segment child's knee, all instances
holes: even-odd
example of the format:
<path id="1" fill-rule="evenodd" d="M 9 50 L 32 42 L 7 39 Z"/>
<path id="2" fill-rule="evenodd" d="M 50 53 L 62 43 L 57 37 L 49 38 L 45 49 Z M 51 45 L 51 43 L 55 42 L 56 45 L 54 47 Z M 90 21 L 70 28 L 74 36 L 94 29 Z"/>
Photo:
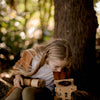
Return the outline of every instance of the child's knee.
<path id="1" fill-rule="evenodd" d="M 22 93 L 22 96 L 23 100 L 34 100 L 35 96 L 35 94 L 36 88 L 31 87 L 28 87 L 24 88 L 24 89 Z"/>
<path id="2" fill-rule="evenodd" d="M 22 95 L 26 95 L 34 92 L 36 89 L 32 87 L 27 87 L 23 89 Z"/>
<path id="3" fill-rule="evenodd" d="M 5 100 L 21 100 L 22 89 L 18 88 L 15 88 L 13 91 Z"/>

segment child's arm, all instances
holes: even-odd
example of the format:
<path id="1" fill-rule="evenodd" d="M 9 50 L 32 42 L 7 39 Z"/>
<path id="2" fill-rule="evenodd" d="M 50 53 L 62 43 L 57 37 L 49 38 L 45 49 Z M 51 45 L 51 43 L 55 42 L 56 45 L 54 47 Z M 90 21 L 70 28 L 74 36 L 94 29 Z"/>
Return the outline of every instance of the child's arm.
<path id="1" fill-rule="evenodd" d="M 31 55 L 30 57 L 30 55 L 27 50 L 23 52 L 23 56 L 19 59 L 21 60 L 18 60 L 15 64 L 13 68 L 14 72 L 14 75 L 19 74 L 25 76 L 27 76 L 28 69 L 30 68 L 30 64 L 32 59 L 33 59 Z"/>
<path id="2" fill-rule="evenodd" d="M 21 59 L 17 62 L 13 68 L 14 70 L 14 74 L 19 74 L 27 77 L 30 76 L 31 76 L 37 72 L 37 71 L 40 67 L 44 61 L 42 60 L 44 60 L 44 56 L 45 56 L 42 52 L 37 54 L 35 52 L 33 57 L 32 58 L 30 51 L 26 50 L 23 55 Z M 33 66 L 35 68 L 33 69 L 30 71 L 30 70 L 32 66 L 31 67 L 31 63 L 33 59 L 38 63 Z M 33 50 L 33 52 L 34 52 L 34 51 Z"/>

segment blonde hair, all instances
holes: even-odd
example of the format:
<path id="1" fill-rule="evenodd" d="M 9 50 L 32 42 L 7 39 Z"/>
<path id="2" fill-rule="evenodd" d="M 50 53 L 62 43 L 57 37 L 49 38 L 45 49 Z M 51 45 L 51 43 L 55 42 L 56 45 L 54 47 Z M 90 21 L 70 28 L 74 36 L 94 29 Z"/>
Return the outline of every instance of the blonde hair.
<path id="1" fill-rule="evenodd" d="M 41 61 L 42 65 L 46 58 L 48 58 L 53 59 L 53 58 L 57 59 L 64 60 L 67 62 L 71 61 L 69 62 L 71 62 L 72 54 L 70 46 L 67 40 L 63 39 L 55 39 L 53 40 L 48 43 L 43 45 L 37 46 L 34 48 L 37 53 L 38 54 L 42 52 L 44 57 L 42 59 L 42 63 Z"/>
<path id="2" fill-rule="evenodd" d="M 54 59 L 52 58 L 56 59 L 65 60 L 66 62 L 66 67 L 69 68 L 71 64 L 71 62 L 72 54 L 71 49 L 68 42 L 66 40 L 62 39 L 55 39 L 46 44 L 44 44 L 34 47 L 34 52 L 36 53 L 36 57 L 37 55 L 40 59 L 40 61 L 37 65 L 35 69 L 29 72 L 27 72 L 27 76 L 30 76 L 35 74 L 39 69 L 46 61 L 48 59 Z"/>

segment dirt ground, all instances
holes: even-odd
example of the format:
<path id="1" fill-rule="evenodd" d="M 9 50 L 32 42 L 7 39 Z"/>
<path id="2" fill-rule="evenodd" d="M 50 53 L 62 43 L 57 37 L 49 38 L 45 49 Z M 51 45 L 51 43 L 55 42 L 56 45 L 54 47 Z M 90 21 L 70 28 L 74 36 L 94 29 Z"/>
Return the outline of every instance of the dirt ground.
<path id="1" fill-rule="evenodd" d="M 8 92 L 11 88 L 11 87 L 13 84 L 13 77 L 10 75 L 13 73 L 10 72 L 9 74 L 10 69 L 6 70 L 8 69 L 0 71 L 0 100 L 5 100 L 5 98 Z"/>
<path id="2" fill-rule="evenodd" d="M 12 88 L 6 85 L 6 84 L 1 81 L 0 82 L 0 100 L 4 100 L 8 91 Z M 7 80 L 10 84 L 12 82 L 9 82 L 13 80 L 6 78 L 3 79 L 7 82 Z"/>

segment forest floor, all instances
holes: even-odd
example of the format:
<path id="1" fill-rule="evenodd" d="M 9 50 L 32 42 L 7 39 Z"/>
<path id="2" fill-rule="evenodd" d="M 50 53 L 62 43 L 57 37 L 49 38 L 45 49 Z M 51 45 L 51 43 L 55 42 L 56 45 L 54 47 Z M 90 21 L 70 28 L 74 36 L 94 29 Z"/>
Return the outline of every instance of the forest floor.
<path id="1" fill-rule="evenodd" d="M 0 100 L 5 100 L 7 93 L 11 88 L 13 85 L 13 79 L 11 70 L 10 69 L 6 70 L 8 69 L 0 71 Z"/>
<path id="2" fill-rule="evenodd" d="M 6 97 L 8 92 L 11 88 L 13 86 L 13 82 L 12 71 L 10 70 L 4 70 L 0 75 L 0 100 L 5 100 Z M 75 91 L 72 95 L 72 99 L 70 100 L 100 100 L 100 95 L 95 94 L 97 93 L 92 93 L 88 92 L 88 94 L 86 91 L 82 91 L 79 90 Z"/>

